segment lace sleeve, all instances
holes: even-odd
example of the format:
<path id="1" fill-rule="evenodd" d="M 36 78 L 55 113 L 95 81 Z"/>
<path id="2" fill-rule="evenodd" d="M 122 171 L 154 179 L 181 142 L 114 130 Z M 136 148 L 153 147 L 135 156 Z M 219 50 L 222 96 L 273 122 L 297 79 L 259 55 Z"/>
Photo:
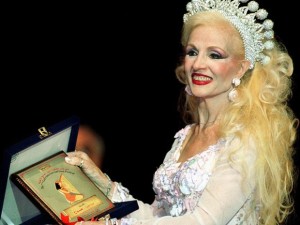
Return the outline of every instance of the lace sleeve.
<path id="1" fill-rule="evenodd" d="M 131 194 L 130 196 L 129 190 L 122 185 L 122 184 L 118 182 L 114 182 L 115 187 L 112 194 L 111 198 L 112 202 L 122 202 L 126 201 L 135 200 Z"/>

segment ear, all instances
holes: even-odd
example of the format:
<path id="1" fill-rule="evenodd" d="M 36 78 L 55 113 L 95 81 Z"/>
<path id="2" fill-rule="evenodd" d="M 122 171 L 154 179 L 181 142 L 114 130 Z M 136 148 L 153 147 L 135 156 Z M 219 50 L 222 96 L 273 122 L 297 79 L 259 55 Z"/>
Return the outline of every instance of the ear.
<path id="1" fill-rule="evenodd" d="M 251 64 L 250 61 L 246 60 L 242 60 L 240 64 L 240 68 L 237 74 L 238 77 L 241 78 L 242 78 L 245 73 L 247 72 L 250 67 Z"/>

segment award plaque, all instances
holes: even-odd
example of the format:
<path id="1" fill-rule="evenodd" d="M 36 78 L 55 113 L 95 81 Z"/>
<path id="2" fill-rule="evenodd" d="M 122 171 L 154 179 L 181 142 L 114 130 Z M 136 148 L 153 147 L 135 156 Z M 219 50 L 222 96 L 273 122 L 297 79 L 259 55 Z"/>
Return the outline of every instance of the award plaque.
<path id="1" fill-rule="evenodd" d="M 49 127 L 40 127 L 37 132 L 15 144 L 1 151 L 0 164 L 0 213 L 1 211 L 0 225 L 23 225 L 60 224 L 70 225 L 74 224 L 78 221 L 89 220 L 95 220 L 100 217 L 121 218 L 138 209 L 138 204 L 136 200 L 121 202 L 111 202 L 85 174 L 79 167 L 68 164 L 63 160 L 68 152 L 74 151 L 76 143 L 80 121 L 77 116 L 72 116 Z"/>
<path id="2" fill-rule="evenodd" d="M 104 194 L 85 174 L 78 166 L 71 165 L 65 162 L 66 152 L 59 152 L 59 153 L 16 173 L 12 174 L 11 178 L 25 193 L 29 197 L 38 204 L 59 224 L 63 224 L 75 222 L 83 220 L 85 221 L 95 219 L 103 215 L 115 206 Z"/>

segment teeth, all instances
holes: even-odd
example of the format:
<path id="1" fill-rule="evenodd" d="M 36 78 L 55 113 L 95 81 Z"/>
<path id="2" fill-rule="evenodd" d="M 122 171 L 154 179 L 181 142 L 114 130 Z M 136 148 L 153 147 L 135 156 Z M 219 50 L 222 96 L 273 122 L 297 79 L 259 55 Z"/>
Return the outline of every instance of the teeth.
<path id="1" fill-rule="evenodd" d="M 193 77 L 194 80 L 203 81 L 207 81 L 212 80 L 210 78 L 201 76 L 197 76 Z"/>

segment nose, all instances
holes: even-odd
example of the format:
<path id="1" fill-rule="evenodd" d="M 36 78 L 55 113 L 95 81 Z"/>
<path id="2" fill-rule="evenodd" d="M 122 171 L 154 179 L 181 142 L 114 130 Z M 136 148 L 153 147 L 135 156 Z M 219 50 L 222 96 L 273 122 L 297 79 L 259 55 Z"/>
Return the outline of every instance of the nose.
<path id="1" fill-rule="evenodd" d="M 205 55 L 203 54 L 198 54 L 193 63 L 193 70 L 198 71 L 196 70 L 205 69 L 207 66 L 207 60 Z"/>

